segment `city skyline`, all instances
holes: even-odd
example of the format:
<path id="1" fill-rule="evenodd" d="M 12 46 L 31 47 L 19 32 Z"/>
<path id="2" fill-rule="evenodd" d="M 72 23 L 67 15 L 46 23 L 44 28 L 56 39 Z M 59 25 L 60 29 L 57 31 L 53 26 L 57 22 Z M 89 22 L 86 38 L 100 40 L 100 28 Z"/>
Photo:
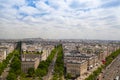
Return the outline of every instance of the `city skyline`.
<path id="1" fill-rule="evenodd" d="M 70 0 L 58 0 L 60 1 L 54 0 L 10 0 L 4 1 L 6 0 L 1 0 L 0 3 L 0 39 L 15 39 L 32 38 L 36 38 L 40 37 L 44 39 L 93 39 L 112 40 L 120 40 L 120 22 L 120 1 L 118 0 Z"/>

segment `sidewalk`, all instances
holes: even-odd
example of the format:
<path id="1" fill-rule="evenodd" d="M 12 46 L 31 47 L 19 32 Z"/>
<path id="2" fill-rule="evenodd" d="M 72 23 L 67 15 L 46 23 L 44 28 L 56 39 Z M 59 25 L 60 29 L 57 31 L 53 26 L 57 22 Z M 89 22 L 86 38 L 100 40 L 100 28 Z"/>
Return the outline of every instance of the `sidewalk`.
<path id="1" fill-rule="evenodd" d="M 78 77 L 76 80 L 85 80 L 88 76 L 89 78 L 89 74 L 90 76 L 93 72 L 94 71 L 99 67 L 101 66 L 101 62 L 99 65 L 94 67 L 94 68 L 89 71 L 85 72 L 87 73 L 83 75 Z"/>
<path id="2" fill-rule="evenodd" d="M 8 65 L 7 66 L 4 70 L 4 72 L 2 72 L 0 80 L 6 80 L 8 73 L 9 75 L 10 65 L 14 57 L 13 55 L 12 57 L 9 61 Z"/>
<path id="3" fill-rule="evenodd" d="M 42 78 L 45 80 L 50 80 L 51 79 L 53 75 L 52 74 L 54 70 L 54 67 L 56 60 L 58 52 L 57 51 L 53 59 L 51 64 L 50 65 L 48 69 L 48 74 Z"/>

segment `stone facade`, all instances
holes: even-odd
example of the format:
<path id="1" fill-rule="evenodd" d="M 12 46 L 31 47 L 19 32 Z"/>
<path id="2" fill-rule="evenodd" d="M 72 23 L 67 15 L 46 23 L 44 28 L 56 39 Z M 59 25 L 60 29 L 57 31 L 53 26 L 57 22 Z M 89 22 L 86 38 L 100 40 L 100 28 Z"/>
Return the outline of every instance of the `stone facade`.
<path id="1" fill-rule="evenodd" d="M 2 48 L 4 47 L 0 48 L 0 62 L 2 62 L 5 58 L 6 60 L 7 54 L 7 48 Z"/>
<path id="2" fill-rule="evenodd" d="M 21 55 L 21 70 L 25 73 L 27 73 L 28 69 L 31 68 L 37 69 L 38 66 L 40 62 L 40 56 L 36 54 L 25 54 Z"/>
<path id="3" fill-rule="evenodd" d="M 73 60 L 69 60 L 71 61 L 67 61 L 66 68 L 66 72 L 70 74 L 71 74 L 72 77 L 77 77 L 83 75 L 87 70 L 87 61 L 85 60 L 79 61 Z"/>

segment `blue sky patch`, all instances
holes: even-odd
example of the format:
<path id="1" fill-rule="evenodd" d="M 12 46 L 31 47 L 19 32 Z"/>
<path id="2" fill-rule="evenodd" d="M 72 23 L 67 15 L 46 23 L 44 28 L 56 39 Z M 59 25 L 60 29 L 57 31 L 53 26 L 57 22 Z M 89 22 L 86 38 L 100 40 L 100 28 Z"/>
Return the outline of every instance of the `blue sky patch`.
<path id="1" fill-rule="evenodd" d="M 26 1 L 28 5 L 28 6 L 35 7 L 36 7 L 36 6 L 35 2 L 38 0 L 26 0 Z"/>
<path id="2" fill-rule="evenodd" d="M 47 0 L 45 2 L 45 4 L 49 5 L 49 1 Z"/>
<path id="3" fill-rule="evenodd" d="M 101 7 L 103 8 L 107 8 L 120 6 L 120 0 L 115 0 L 111 1 L 102 5 Z"/>
<path id="4" fill-rule="evenodd" d="M 12 7 L 18 10 L 19 8 L 19 6 L 15 5 Z"/>

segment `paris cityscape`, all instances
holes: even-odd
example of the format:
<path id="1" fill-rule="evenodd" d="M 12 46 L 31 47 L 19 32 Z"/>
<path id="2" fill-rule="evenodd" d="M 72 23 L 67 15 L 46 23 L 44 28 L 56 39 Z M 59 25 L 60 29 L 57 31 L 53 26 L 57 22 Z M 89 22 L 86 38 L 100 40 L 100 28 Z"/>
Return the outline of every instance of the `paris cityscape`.
<path id="1" fill-rule="evenodd" d="M 0 0 L 0 80 L 120 80 L 120 14 L 120 0 Z"/>

